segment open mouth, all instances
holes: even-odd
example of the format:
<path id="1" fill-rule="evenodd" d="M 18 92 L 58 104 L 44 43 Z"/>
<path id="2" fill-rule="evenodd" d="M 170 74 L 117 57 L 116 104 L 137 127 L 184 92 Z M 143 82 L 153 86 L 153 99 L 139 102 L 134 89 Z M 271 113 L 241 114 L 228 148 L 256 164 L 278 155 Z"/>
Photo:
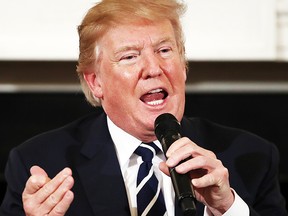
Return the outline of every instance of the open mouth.
<path id="1" fill-rule="evenodd" d="M 153 106 L 162 104 L 163 103 L 165 99 L 168 95 L 167 91 L 163 90 L 165 89 L 158 88 L 160 89 L 155 89 L 141 96 L 140 100 L 145 103 L 149 105 L 153 105 Z"/>

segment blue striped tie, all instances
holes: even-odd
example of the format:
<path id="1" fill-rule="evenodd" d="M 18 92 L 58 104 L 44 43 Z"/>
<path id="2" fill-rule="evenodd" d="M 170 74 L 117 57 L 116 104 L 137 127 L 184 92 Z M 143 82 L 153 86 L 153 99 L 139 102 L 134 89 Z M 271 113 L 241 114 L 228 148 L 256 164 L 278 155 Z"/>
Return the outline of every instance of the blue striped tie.
<path id="1" fill-rule="evenodd" d="M 150 143 L 146 144 L 142 143 L 135 151 L 136 154 L 142 157 L 143 163 L 140 165 L 137 178 L 137 186 L 136 191 L 137 195 L 137 206 L 138 216 L 163 216 L 166 210 L 164 199 L 158 180 L 154 174 L 153 169 L 152 159 L 160 150 L 154 143 Z"/>

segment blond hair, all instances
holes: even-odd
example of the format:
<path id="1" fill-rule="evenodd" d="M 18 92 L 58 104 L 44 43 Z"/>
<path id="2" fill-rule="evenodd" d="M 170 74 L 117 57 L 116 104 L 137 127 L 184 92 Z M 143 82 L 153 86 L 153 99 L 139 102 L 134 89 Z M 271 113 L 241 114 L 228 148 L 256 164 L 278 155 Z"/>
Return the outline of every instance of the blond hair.
<path id="1" fill-rule="evenodd" d="M 185 10 L 185 5 L 175 0 L 103 0 L 91 8 L 87 13 L 78 29 L 79 37 L 79 56 L 77 68 L 77 72 L 81 83 L 82 88 L 88 102 L 94 106 L 100 106 L 100 100 L 94 97 L 87 84 L 84 78 L 84 73 L 93 72 L 94 68 L 97 63 L 97 53 L 95 50 L 97 43 L 105 33 L 112 27 L 120 23 L 122 24 L 129 23 L 133 20 L 145 19 L 154 22 L 163 19 L 168 19 L 171 23 L 174 29 L 175 34 L 180 55 L 184 62 L 186 62 L 184 44 L 184 38 L 180 21 L 181 16 Z"/>

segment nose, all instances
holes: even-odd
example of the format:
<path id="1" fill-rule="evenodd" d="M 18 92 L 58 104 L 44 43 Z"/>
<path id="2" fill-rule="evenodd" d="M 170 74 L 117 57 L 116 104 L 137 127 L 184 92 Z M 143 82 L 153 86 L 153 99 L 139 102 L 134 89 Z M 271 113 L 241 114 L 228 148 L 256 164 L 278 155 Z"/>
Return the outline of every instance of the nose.
<path id="1" fill-rule="evenodd" d="M 162 74 L 161 61 L 157 55 L 155 54 L 151 55 L 148 55 L 143 58 L 143 59 L 142 78 L 146 79 L 156 77 Z"/>

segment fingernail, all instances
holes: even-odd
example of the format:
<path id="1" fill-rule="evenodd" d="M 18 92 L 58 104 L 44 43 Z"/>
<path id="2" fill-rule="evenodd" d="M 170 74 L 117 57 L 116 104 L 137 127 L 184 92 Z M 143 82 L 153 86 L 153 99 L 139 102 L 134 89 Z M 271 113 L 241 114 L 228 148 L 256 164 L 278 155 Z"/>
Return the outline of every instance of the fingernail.
<path id="1" fill-rule="evenodd" d="M 192 179 L 192 181 L 191 181 L 193 186 L 197 186 L 197 180 L 196 179 Z"/>
<path id="2" fill-rule="evenodd" d="M 64 168 L 62 171 L 63 175 L 66 177 L 71 175 L 71 169 L 69 168 Z"/>
<path id="3" fill-rule="evenodd" d="M 74 179 L 70 176 L 68 176 L 65 180 L 69 185 L 73 180 Z"/>
<path id="4" fill-rule="evenodd" d="M 174 166 L 175 162 L 173 158 L 168 158 L 166 162 L 167 166 L 171 167 Z"/>

